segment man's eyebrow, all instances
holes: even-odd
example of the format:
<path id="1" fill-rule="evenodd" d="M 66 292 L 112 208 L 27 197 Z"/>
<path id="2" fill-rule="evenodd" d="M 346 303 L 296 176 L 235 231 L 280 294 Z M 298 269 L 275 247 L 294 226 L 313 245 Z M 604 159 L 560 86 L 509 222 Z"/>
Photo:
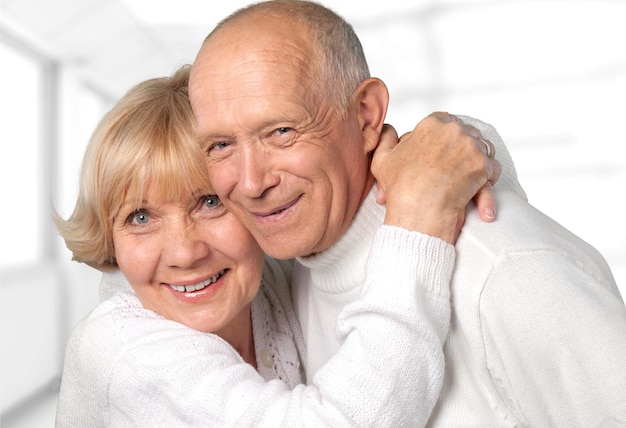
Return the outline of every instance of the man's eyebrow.
<path id="1" fill-rule="evenodd" d="M 197 135 L 196 136 L 195 140 L 198 145 L 202 147 L 205 145 L 208 139 L 208 137 L 207 136 Z"/>
<path id="2" fill-rule="evenodd" d="M 196 136 L 196 141 L 199 146 L 202 147 L 206 146 L 209 143 L 217 141 L 227 140 L 231 140 L 232 138 L 233 137 L 222 136 L 217 134 L 213 135 L 209 134 L 204 134 L 206 135 L 200 135 Z"/>
<path id="3" fill-rule="evenodd" d="M 212 141 L 219 140 L 231 140 L 236 137 L 232 134 L 214 131 L 205 131 L 207 132 L 200 133 L 196 132 L 196 139 L 199 143 L 203 143 L 208 140 Z"/>
<path id="4" fill-rule="evenodd" d="M 246 134 L 251 135 L 257 135 L 272 131 L 273 130 L 282 127 L 296 128 L 298 121 L 291 117 L 277 116 L 279 117 L 272 117 L 255 124 L 254 127 L 248 128 Z M 208 142 L 225 141 L 233 141 L 237 140 L 237 136 L 231 133 L 231 134 L 208 131 L 201 134 L 196 133 L 196 141 L 201 146 L 205 146 Z"/>

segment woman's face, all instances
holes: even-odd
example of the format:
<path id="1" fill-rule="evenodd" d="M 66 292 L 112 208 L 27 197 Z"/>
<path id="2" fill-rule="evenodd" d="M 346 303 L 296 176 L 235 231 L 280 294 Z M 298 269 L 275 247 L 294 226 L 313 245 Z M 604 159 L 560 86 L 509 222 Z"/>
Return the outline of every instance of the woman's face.
<path id="1" fill-rule="evenodd" d="M 139 210 L 128 195 L 114 221 L 113 238 L 117 263 L 144 307 L 197 330 L 224 335 L 249 319 L 249 305 L 259 288 L 263 262 L 263 253 L 251 235 L 235 217 L 229 213 L 215 195 L 191 195 L 176 201 L 160 201 L 148 187 Z"/>

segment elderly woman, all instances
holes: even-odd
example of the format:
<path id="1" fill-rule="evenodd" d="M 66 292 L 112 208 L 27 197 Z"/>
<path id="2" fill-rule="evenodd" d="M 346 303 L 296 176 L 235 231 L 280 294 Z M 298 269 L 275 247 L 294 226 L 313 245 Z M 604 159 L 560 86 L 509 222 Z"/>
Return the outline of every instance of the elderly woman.
<path id="1" fill-rule="evenodd" d="M 288 425 L 337 426 L 356 425 L 397 426 L 417 420 L 416 412 L 428 412 L 435 402 L 414 405 L 433 384 L 430 373 L 419 373 L 416 362 L 427 360 L 435 367 L 442 365 L 442 344 L 446 337 L 449 314 L 448 284 L 454 261 L 454 248 L 444 241 L 399 228 L 382 226 L 370 258 L 368 281 L 360 300 L 344 309 L 336 324 L 343 346 L 318 374 L 311 385 L 304 385 L 300 360 L 305 352 L 299 326 L 292 307 L 289 286 L 292 264 L 267 259 L 248 231 L 224 207 L 209 185 L 204 157 L 194 138 L 194 122 L 187 95 L 188 68 L 184 67 L 169 78 L 153 79 L 140 84 L 128 92 L 97 126 L 84 157 L 78 201 L 69 220 L 57 219 L 58 228 L 74 258 L 117 277 L 116 289 L 100 289 L 104 300 L 75 328 L 68 342 L 56 422 L 58 427 L 143 426 L 271 426 Z M 384 279 L 389 272 L 406 272 L 404 283 L 388 284 Z M 418 246 L 432 254 L 431 260 L 412 260 Z"/>

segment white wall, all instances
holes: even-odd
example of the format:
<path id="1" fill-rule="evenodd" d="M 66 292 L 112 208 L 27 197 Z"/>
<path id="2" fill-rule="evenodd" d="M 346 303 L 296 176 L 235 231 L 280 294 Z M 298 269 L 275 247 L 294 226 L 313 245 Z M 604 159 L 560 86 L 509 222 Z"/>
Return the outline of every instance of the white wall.
<path id="1" fill-rule="evenodd" d="M 351 20 L 362 39 L 373 73 L 387 82 L 392 97 L 388 120 L 402 132 L 411 129 L 420 118 L 436 109 L 478 117 L 495 126 L 509 146 L 530 202 L 598 248 L 607 258 L 622 293 L 626 296 L 626 235 L 621 219 L 626 203 L 626 159 L 623 148 L 626 144 L 623 127 L 626 110 L 626 25 L 626 1 L 468 1 L 450 2 L 432 0 L 399 2 L 326 2 Z M 28 274 L 16 267 L 0 272 L 2 308 L 2 412 L 50 383 L 52 375 L 60 373 L 61 353 L 69 328 L 97 302 L 98 272 L 69 261 L 69 256 L 58 239 L 53 244 L 54 259 L 40 262 Z M 54 147 L 58 161 L 54 198 L 62 214 L 69 215 L 76 192 L 76 177 L 87 136 L 108 103 L 82 84 L 80 72 L 60 61 L 59 138 Z M 0 238 L 3 257 L 13 251 L 12 243 Z M 3 209 L 21 209 L 21 200 L 4 201 Z M 379 8 L 374 20 L 358 12 L 364 8 Z M 4 195 L 9 187 L 20 186 L 19 179 L 2 181 Z M 38 172 L 28 163 L 20 179 Z M 4 156 L 12 141 L 4 141 Z"/>
<path id="2" fill-rule="evenodd" d="M 626 109 L 626 28 L 626 1 L 523 1 L 492 1 L 420 2 L 406 7 L 399 13 L 381 13 L 378 20 L 354 23 L 361 36 L 373 73 L 387 82 L 391 93 L 391 103 L 388 120 L 402 132 L 411 129 L 419 118 L 434 110 L 443 110 L 476 117 L 494 125 L 504 139 L 515 161 L 519 176 L 531 203 L 599 249 L 609 262 L 622 294 L 626 296 L 626 230 L 621 226 L 626 204 L 626 136 L 623 126 Z"/>
<path id="3" fill-rule="evenodd" d="M 20 45 L 20 41 L 3 37 L 0 47 L 0 62 L 6 65 L 1 81 L 0 120 L 4 144 L 0 172 L 4 204 L 1 211 L 0 303 L 1 307 L 0 411 L 3 425 L 8 424 L 5 417 L 19 411 L 28 413 L 28 408 L 22 408 L 23 403 L 54 393 L 59 383 L 65 343 L 71 329 L 98 301 L 98 284 L 100 273 L 84 265 L 71 262 L 71 256 L 53 229 L 50 210 L 52 205 L 64 216 L 70 215 L 76 197 L 78 172 L 89 135 L 110 101 L 84 85 L 82 77 L 71 65 L 60 63 L 45 53 Z"/>

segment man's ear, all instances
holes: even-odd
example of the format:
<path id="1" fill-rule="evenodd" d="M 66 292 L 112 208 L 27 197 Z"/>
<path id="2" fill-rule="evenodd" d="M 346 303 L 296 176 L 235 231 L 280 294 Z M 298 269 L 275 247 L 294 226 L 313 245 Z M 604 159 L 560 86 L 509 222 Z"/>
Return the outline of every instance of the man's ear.
<path id="1" fill-rule="evenodd" d="M 357 114 L 361 131 L 364 139 L 364 147 L 367 153 L 373 151 L 377 146 L 386 115 L 389 101 L 389 94 L 386 86 L 379 78 L 369 78 L 362 81 L 356 92 Z"/>

